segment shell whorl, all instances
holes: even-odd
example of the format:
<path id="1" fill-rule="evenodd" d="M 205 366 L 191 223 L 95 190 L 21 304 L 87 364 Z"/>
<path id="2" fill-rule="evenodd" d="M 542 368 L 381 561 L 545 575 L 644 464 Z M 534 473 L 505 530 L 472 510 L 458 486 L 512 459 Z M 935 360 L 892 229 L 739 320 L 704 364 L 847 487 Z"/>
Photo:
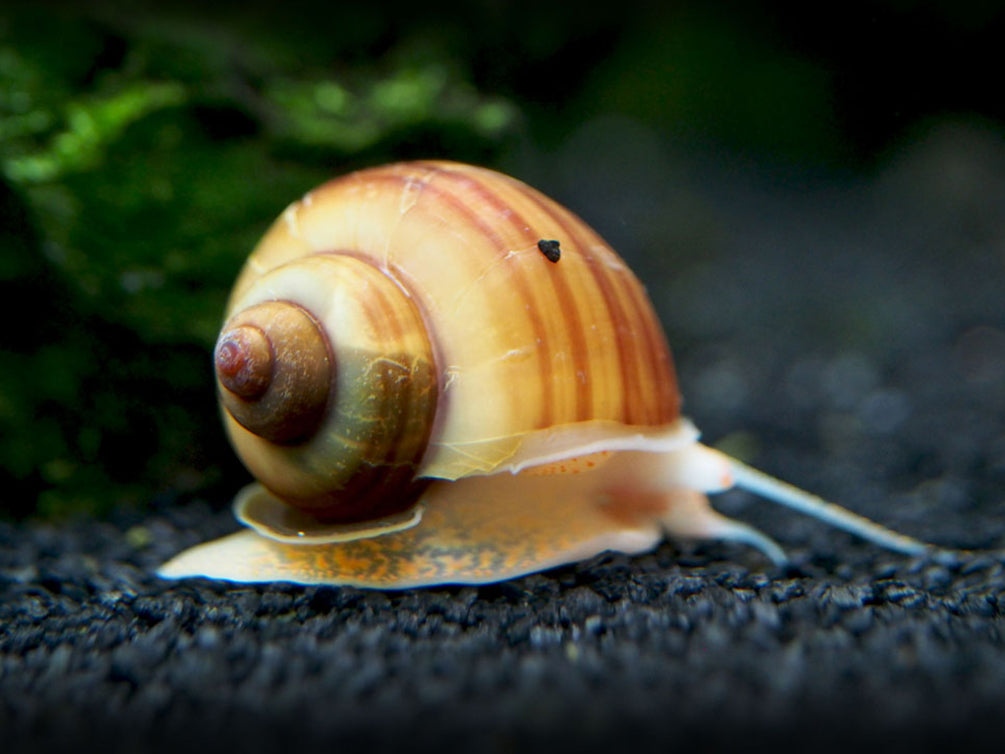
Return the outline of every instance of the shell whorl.
<path id="1" fill-rule="evenodd" d="M 248 290 L 225 325 L 216 348 L 216 368 L 227 430 L 246 467 L 277 497 L 324 520 L 354 521 L 407 508 L 424 484 L 414 480 L 431 433 L 439 390 L 432 347 L 416 304 L 387 271 L 347 254 L 317 253 L 266 273 Z"/>
<path id="2" fill-rule="evenodd" d="M 333 362 L 327 337 L 313 317 L 299 305 L 282 301 L 269 301 L 251 307 L 240 312 L 227 323 L 217 343 L 214 356 L 222 403 L 231 416 L 248 431 L 275 443 L 294 443 L 308 437 L 316 431 L 324 417 L 333 382 Z"/>

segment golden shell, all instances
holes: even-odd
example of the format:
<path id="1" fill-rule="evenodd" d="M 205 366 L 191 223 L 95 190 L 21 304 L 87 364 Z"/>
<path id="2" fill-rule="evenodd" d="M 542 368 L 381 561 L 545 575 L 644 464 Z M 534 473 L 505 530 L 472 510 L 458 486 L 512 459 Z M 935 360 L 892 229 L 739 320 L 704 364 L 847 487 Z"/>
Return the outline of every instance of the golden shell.
<path id="1" fill-rule="evenodd" d="M 366 507 L 342 505 L 335 517 L 350 520 L 390 513 L 415 499 L 407 484 L 416 478 L 455 478 L 519 468 L 581 452 L 584 445 L 624 433 L 661 432 L 678 419 L 679 398 L 669 349 L 657 318 L 640 282 L 615 252 L 578 217 L 527 185 L 494 171 L 455 163 L 426 161 L 363 170 L 326 183 L 286 209 L 249 258 L 230 297 L 222 344 L 254 309 L 278 301 L 294 306 L 327 332 L 336 375 L 335 400 L 307 438 L 264 437 L 229 407 L 225 414 L 226 429 L 247 467 L 277 496 L 324 516 L 325 490 L 335 485 L 344 496 L 358 489 L 367 498 Z M 339 472 L 344 445 L 367 445 L 363 464 L 374 479 L 350 478 Z M 542 241 L 557 241 L 561 258 L 553 263 L 538 245 Z M 358 425 L 384 422 L 380 437 L 364 436 Z M 406 382 L 412 387 L 405 395 L 389 395 L 390 385 Z"/>

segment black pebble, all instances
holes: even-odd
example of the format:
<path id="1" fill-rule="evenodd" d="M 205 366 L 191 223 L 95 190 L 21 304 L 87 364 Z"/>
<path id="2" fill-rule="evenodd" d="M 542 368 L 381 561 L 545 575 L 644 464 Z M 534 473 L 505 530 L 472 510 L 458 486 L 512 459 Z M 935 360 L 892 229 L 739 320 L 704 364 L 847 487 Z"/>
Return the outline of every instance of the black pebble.
<path id="1" fill-rule="evenodd" d="M 550 262 L 555 263 L 559 261 L 561 255 L 560 242 L 557 240 L 547 240 L 543 239 L 538 241 L 538 248 Z"/>

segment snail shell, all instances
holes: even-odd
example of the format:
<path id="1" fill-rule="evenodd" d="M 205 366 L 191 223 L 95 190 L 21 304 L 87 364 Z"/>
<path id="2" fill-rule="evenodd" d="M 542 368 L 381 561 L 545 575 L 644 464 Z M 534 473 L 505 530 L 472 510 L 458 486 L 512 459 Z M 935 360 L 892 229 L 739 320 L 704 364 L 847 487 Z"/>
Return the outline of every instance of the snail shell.
<path id="1" fill-rule="evenodd" d="M 712 512 L 703 493 L 727 488 L 740 478 L 750 487 L 753 471 L 697 443 L 697 430 L 680 415 L 680 399 L 668 344 L 644 288 L 619 256 L 583 221 L 541 193 L 501 173 L 458 163 L 425 160 L 364 170 L 330 181 L 291 205 L 268 231 L 244 266 L 231 295 L 214 358 L 224 423 L 234 448 L 257 481 L 235 500 L 235 513 L 252 529 L 183 554 L 160 569 L 163 576 L 203 575 L 243 581 L 284 580 L 393 588 L 434 583 L 493 581 L 614 549 L 633 552 L 652 548 L 667 531 L 682 536 L 734 538 L 750 542 L 779 562 L 785 556 L 762 534 Z M 920 544 L 898 538 L 902 549 Z"/>

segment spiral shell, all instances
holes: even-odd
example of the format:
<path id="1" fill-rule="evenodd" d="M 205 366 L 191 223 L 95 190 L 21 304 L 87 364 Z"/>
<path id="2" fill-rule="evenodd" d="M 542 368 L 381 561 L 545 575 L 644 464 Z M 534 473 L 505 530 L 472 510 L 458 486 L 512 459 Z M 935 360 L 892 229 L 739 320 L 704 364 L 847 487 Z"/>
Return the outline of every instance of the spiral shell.
<path id="1" fill-rule="evenodd" d="M 327 183 L 288 208 L 251 255 L 235 286 L 217 353 L 232 345 L 250 317 L 286 308 L 301 325 L 317 363 L 330 351 L 330 397 L 302 410 L 281 412 L 257 399 L 254 404 L 285 431 L 273 437 L 238 413 L 249 405 L 221 379 L 228 433 L 249 470 L 277 497 L 323 518 L 350 521 L 388 513 L 414 501 L 420 478 L 456 479 L 539 462 L 544 443 L 556 459 L 597 438 L 669 427 L 679 415 L 679 400 L 670 354 L 658 321 L 639 281 L 611 248 L 575 215 L 524 184 L 490 170 L 443 162 L 417 162 L 361 171 Z M 307 387 L 284 385 L 272 392 L 315 394 L 316 374 L 298 366 Z M 562 261 L 552 264 L 537 247 L 542 238 L 559 238 Z M 575 439 L 562 438 L 563 429 L 576 425 Z"/>

